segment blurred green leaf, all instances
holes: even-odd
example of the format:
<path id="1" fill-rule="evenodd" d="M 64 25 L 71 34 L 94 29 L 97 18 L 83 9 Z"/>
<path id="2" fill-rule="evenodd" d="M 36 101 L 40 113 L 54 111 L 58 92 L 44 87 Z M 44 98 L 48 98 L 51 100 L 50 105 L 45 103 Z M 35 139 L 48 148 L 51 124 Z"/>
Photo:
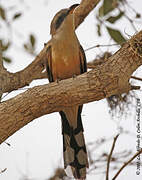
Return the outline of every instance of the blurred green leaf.
<path id="1" fill-rule="evenodd" d="M 108 13 L 114 9 L 113 6 L 113 1 L 115 0 L 104 0 L 104 5 L 103 3 L 104 9 L 104 15 L 108 14 Z"/>
<path id="2" fill-rule="evenodd" d="M 17 19 L 18 18 L 23 14 L 21 13 L 17 13 L 13 16 L 13 20 Z"/>
<path id="3" fill-rule="evenodd" d="M 35 40 L 36 42 L 34 35 L 32 33 L 30 36 L 30 42 L 33 48 L 34 46 L 35 48 Z"/>
<path id="4" fill-rule="evenodd" d="M 99 16 L 104 16 L 110 12 L 118 6 L 118 1 L 120 0 L 104 0 L 102 5 L 99 9 Z"/>
<path id="5" fill-rule="evenodd" d="M 5 10 L 1 5 L 0 7 L 0 17 L 4 20 L 6 20 Z"/>
<path id="6" fill-rule="evenodd" d="M 25 43 L 23 46 L 27 53 L 28 53 L 35 56 L 35 49 L 36 48 L 32 47 L 31 43 L 27 42 L 29 43 Z"/>
<path id="7" fill-rule="evenodd" d="M 119 30 L 113 29 L 109 27 L 106 27 L 108 32 L 111 37 L 116 43 L 120 44 L 120 45 L 126 41 L 122 34 L 121 34 Z"/>
<path id="8" fill-rule="evenodd" d="M 97 30 L 98 36 L 101 36 L 101 25 L 99 24 L 97 24 Z"/>
<path id="9" fill-rule="evenodd" d="M 111 23 L 114 23 L 121 18 L 124 14 L 124 12 L 120 12 L 117 16 L 111 16 L 105 20 Z"/>
<path id="10" fill-rule="evenodd" d="M 141 18 L 141 14 L 137 13 L 136 16 L 136 18 Z"/>
<path id="11" fill-rule="evenodd" d="M 28 44 L 24 44 L 23 46 L 25 50 L 29 52 L 29 48 Z"/>
<path id="12" fill-rule="evenodd" d="M 104 6 L 102 5 L 99 9 L 99 15 L 100 17 L 104 16 Z"/>
<path id="13" fill-rule="evenodd" d="M 5 62 L 10 63 L 13 61 L 8 57 L 2 57 Z"/>

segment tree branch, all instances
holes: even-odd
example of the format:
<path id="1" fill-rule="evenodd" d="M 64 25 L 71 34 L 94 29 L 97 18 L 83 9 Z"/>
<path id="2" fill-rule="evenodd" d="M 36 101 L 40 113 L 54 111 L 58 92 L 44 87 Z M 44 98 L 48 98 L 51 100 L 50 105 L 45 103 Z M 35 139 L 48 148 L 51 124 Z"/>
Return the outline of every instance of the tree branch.
<path id="1" fill-rule="evenodd" d="M 16 90 L 20 88 L 30 84 L 33 80 L 38 79 L 47 78 L 47 76 L 45 72 L 43 72 L 45 68 L 44 65 L 44 57 L 46 52 L 46 48 L 44 48 L 31 64 L 26 67 L 26 68 L 21 71 L 15 73 L 11 73 L 5 70 L 2 74 L 0 73 L 0 77 L 2 75 L 2 81 L 3 79 L 2 85 L 3 93 L 6 92 L 10 92 L 14 90 Z"/>
<path id="2" fill-rule="evenodd" d="M 0 171 L 0 174 L 4 173 L 7 169 L 8 168 L 4 168 L 4 169 Z"/>
<path id="3" fill-rule="evenodd" d="M 137 77 L 135 76 L 131 76 L 131 78 L 137 80 L 142 81 L 142 78 Z"/>
<path id="4" fill-rule="evenodd" d="M 135 154 L 132 158 L 125 163 L 124 164 L 119 170 L 116 174 L 112 179 L 113 180 L 115 180 L 123 169 L 132 161 L 139 155 L 142 153 L 142 148 L 140 151 Z"/>
<path id="5" fill-rule="evenodd" d="M 15 132 L 33 120 L 46 114 L 59 111 L 66 107 L 76 105 L 84 104 L 92 101 L 96 101 L 116 94 L 120 94 L 131 90 L 131 86 L 129 82 L 131 75 L 142 63 L 142 57 L 133 45 L 136 39 L 142 40 L 142 31 L 141 31 L 127 42 L 123 46 L 118 52 L 113 55 L 102 65 L 98 66 L 93 70 L 76 77 L 75 79 L 70 78 L 70 79 L 60 81 L 59 83 L 54 82 L 50 84 L 39 86 L 32 88 L 21 94 L 5 102 L 0 103 L 0 144 L 4 141 Z M 38 61 L 43 60 L 45 55 L 43 51 L 36 59 Z M 46 46 L 43 50 L 46 51 Z"/>
<path id="6" fill-rule="evenodd" d="M 100 1 L 101 0 L 82 0 L 79 7 L 76 9 L 75 14 L 75 24 L 76 28 L 81 24 L 88 15 L 96 6 Z"/>
<path id="7" fill-rule="evenodd" d="M 107 166 L 106 176 L 106 180 L 109 180 L 109 171 L 110 163 L 112 155 L 116 142 L 119 135 L 119 133 L 114 139 L 110 153 L 108 157 Z"/>

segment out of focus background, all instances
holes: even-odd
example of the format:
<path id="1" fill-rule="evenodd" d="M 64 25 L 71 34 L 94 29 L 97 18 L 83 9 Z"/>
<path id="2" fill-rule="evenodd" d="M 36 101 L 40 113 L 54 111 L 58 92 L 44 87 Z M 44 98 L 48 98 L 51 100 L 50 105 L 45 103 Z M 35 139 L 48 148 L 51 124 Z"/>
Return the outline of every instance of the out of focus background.
<path id="1" fill-rule="evenodd" d="M 84 105 L 82 116 L 85 136 L 89 156 L 90 166 L 87 176 L 87 180 L 104 180 L 106 176 L 106 168 L 108 156 L 112 147 L 113 140 L 116 135 L 120 134 L 116 142 L 111 161 L 110 168 L 110 180 L 113 177 L 123 164 L 131 158 L 137 151 L 137 118 L 136 111 L 138 107 L 137 101 L 142 102 L 141 90 L 130 92 L 130 93 L 112 97 Z M 63 166 L 62 145 L 61 123 L 59 113 L 52 113 L 37 119 L 27 125 L 6 140 L 6 142 L 0 145 L 0 180 L 39 180 L 56 179 L 65 175 L 62 171 Z M 21 70 L 31 63 L 44 46 L 44 43 L 50 40 L 50 23 L 55 14 L 61 9 L 66 8 L 76 3 L 80 3 L 80 0 L 62 0 L 58 1 L 54 0 L 0 0 L 0 40 L 2 45 L 4 65 L 9 72 L 16 72 Z M 97 7 L 92 11 L 76 31 L 78 38 L 84 49 L 87 57 L 87 62 L 94 62 L 98 59 L 104 60 L 117 51 L 125 41 L 129 39 L 142 29 L 142 2 L 139 0 L 101 0 Z M 117 179 L 122 180 L 131 179 L 140 180 L 142 176 L 142 167 L 139 175 L 136 174 L 137 170 L 137 157 L 121 172 Z M 34 86 L 48 83 L 47 79 L 34 81 L 27 87 L 3 95 L 2 102 Z M 133 79 L 131 81 L 132 84 L 142 86 L 141 81 L 137 81 Z M 141 67 L 133 75 L 141 78 Z M 141 134 L 142 136 L 142 125 L 141 128 Z"/>

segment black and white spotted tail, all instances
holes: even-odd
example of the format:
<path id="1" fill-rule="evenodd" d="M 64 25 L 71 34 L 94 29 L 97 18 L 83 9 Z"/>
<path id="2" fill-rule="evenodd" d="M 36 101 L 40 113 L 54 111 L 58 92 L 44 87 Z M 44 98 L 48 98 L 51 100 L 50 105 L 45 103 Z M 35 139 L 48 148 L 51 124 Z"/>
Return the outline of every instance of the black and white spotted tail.
<path id="1" fill-rule="evenodd" d="M 77 123 L 76 127 L 71 126 L 71 124 L 67 119 L 67 118 L 66 114 L 62 111 L 60 113 L 62 120 L 62 126 L 63 142 L 63 146 L 64 162 L 64 166 L 67 176 L 82 180 L 86 178 L 86 171 L 89 166 L 88 163 L 87 153 L 85 143 L 83 132 L 83 128 L 81 118 L 81 112 L 82 108 L 81 106 L 78 108 Z"/>

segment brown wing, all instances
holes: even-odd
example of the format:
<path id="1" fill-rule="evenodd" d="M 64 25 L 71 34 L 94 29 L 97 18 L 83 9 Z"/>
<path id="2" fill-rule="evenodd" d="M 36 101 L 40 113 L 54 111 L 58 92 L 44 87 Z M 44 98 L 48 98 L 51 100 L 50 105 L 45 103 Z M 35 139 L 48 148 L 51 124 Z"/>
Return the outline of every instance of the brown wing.
<path id="1" fill-rule="evenodd" d="M 87 72 L 87 65 L 86 56 L 83 48 L 80 44 L 80 51 L 79 49 L 80 59 L 80 73 L 82 74 L 86 72 Z M 82 118 L 81 117 L 81 116 L 83 105 L 81 105 L 80 107 L 79 105 L 78 112 L 78 119 Z"/>
<path id="2" fill-rule="evenodd" d="M 85 72 L 87 72 L 87 65 L 85 53 L 81 45 L 80 46 L 80 52 L 79 50 L 80 56 L 80 70 L 81 74 Z"/>
<path id="3" fill-rule="evenodd" d="M 46 69 L 49 81 L 49 82 L 53 82 L 54 80 L 53 81 L 52 67 L 52 50 L 51 46 L 49 46 L 46 51 L 47 55 L 46 56 L 46 62 L 45 60 L 46 65 Z"/>

